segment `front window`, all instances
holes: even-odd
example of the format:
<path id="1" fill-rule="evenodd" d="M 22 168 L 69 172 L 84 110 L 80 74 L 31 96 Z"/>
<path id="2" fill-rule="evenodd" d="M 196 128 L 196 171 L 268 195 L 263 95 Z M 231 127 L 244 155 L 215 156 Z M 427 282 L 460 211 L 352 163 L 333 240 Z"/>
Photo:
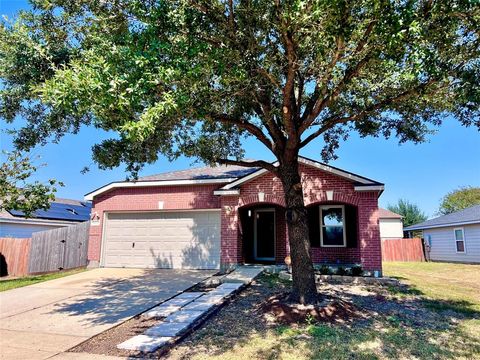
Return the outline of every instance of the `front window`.
<path id="1" fill-rule="evenodd" d="M 456 252 L 459 253 L 465 253 L 465 247 L 464 232 L 463 228 L 459 228 L 454 230 L 455 239 L 456 245 Z"/>
<path id="2" fill-rule="evenodd" d="M 341 205 L 327 205 L 325 206 L 321 206 L 320 211 L 320 222 L 321 246 L 326 247 L 346 247 L 345 215 L 345 208 Z"/>

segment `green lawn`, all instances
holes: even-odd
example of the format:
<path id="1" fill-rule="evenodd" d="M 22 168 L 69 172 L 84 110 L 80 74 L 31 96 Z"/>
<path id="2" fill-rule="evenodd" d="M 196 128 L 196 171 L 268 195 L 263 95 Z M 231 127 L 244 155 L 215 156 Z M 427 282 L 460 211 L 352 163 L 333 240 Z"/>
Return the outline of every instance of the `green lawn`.
<path id="1" fill-rule="evenodd" d="M 398 278 L 409 285 L 416 290 L 433 304 L 436 302 L 440 305 L 451 306 L 459 310 L 480 312 L 480 265 L 455 264 L 451 263 L 415 262 L 385 262 L 383 265 L 385 275 Z"/>
<path id="2" fill-rule="evenodd" d="M 259 305 L 271 295 L 288 289 L 288 284 L 271 275 L 264 275 L 232 303 L 221 310 L 205 324 L 173 349 L 168 355 L 169 359 L 259 359 L 423 359 L 480 359 L 480 266 L 455 264 L 419 263 L 388 263 L 383 265 L 385 274 L 399 278 L 410 286 L 406 288 L 384 287 L 376 285 L 361 287 L 353 285 L 320 285 L 320 292 L 346 296 L 359 308 L 366 310 L 369 315 L 364 320 L 356 320 L 350 323 L 334 323 L 310 321 L 294 325 L 269 324 L 259 311 Z"/>
<path id="3" fill-rule="evenodd" d="M 64 271 L 47 274 L 42 275 L 30 276 L 7 280 L 0 280 L 0 292 L 13 289 L 30 285 L 71 275 L 81 272 L 86 271 L 86 269 L 77 269 L 69 271 Z"/>

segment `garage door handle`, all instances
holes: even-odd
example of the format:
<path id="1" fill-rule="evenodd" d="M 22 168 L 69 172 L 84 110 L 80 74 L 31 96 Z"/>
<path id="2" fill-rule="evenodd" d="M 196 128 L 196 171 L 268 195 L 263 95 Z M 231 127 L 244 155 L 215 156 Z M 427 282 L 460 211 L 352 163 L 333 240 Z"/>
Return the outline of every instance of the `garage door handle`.
<path id="1" fill-rule="evenodd" d="M 133 241 L 132 246 L 133 249 L 135 247 L 135 243 Z"/>

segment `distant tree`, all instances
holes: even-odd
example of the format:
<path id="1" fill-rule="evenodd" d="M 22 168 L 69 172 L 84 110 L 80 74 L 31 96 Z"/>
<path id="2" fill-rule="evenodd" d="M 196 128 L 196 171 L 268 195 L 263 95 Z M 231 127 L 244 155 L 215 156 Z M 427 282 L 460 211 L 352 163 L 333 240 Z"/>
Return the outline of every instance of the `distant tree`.
<path id="1" fill-rule="evenodd" d="M 34 165 L 30 156 L 23 154 L 18 151 L 9 153 L 4 153 L 7 159 L 0 165 L 0 210 L 18 210 L 24 212 L 27 217 L 30 217 L 35 210 L 42 209 L 48 209 L 51 201 L 56 197 L 54 195 L 57 190 L 55 185 L 62 186 L 64 184 L 53 179 L 48 180 L 46 184 L 37 181 L 29 182 L 32 175 L 37 171 L 38 167 L 43 165 Z"/>
<path id="2" fill-rule="evenodd" d="M 461 210 L 476 205 L 480 205 L 480 187 L 466 186 L 468 187 L 461 187 L 448 193 L 442 199 L 438 213 L 444 215 Z"/>
<path id="3" fill-rule="evenodd" d="M 403 223 L 405 227 L 409 226 L 425 221 L 427 217 L 416 204 L 411 203 L 407 200 L 403 199 L 399 199 L 396 205 L 388 205 L 387 209 L 403 216 Z"/>

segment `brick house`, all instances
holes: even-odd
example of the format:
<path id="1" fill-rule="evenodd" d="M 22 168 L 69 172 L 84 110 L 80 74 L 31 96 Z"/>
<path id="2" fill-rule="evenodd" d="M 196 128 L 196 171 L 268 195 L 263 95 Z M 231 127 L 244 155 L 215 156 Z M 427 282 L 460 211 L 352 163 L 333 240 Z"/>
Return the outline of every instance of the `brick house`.
<path id="1" fill-rule="evenodd" d="M 88 258 L 92 264 L 109 267 L 180 268 L 222 268 L 244 263 L 282 263 L 289 250 L 285 217 L 286 213 L 283 192 L 280 180 L 266 170 L 231 166 L 207 167 L 171 172 L 140 178 L 134 182 L 113 182 L 88 194 L 84 198 L 93 202 Z M 360 264 L 365 270 L 381 272 L 381 245 L 379 229 L 378 198 L 385 188 L 381 183 L 301 156 L 300 167 L 309 219 L 312 254 L 315 264 Z"/>

